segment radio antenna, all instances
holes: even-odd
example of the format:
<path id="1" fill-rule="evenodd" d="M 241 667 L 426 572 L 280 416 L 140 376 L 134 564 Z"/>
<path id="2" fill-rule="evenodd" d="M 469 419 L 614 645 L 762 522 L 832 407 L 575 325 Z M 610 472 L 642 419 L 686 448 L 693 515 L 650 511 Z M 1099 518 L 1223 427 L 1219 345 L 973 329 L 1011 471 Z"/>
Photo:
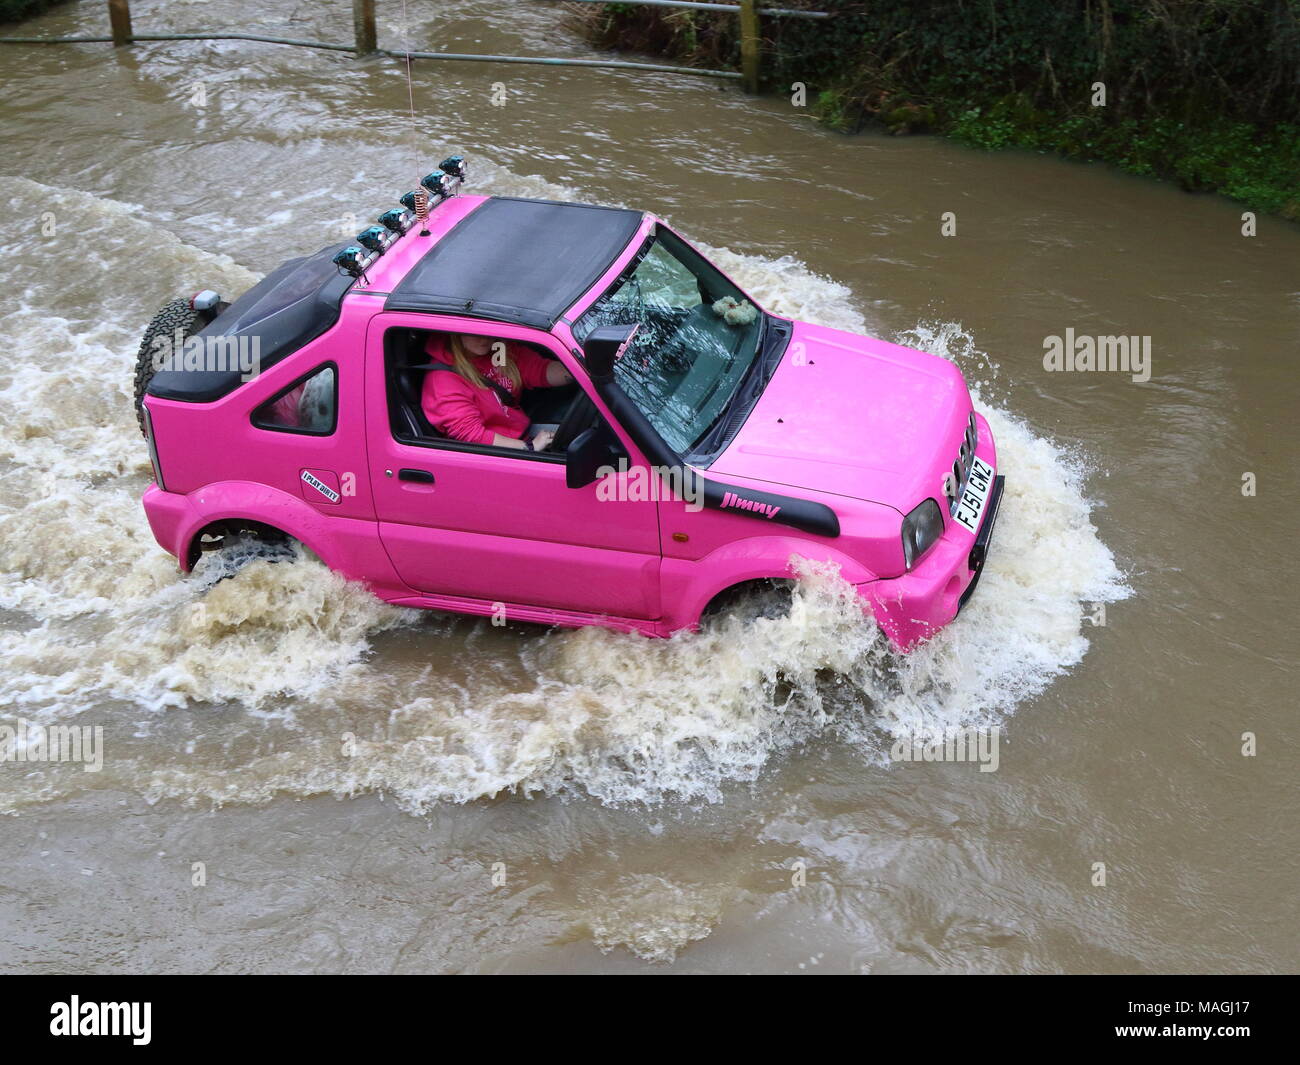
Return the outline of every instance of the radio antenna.
<path id="1" fill-rule="evenodd" d="M 406 77 L 408 88 L 408 96 L 410 120 L 413 137 L 413 146 L 416 156 L 416 168 L 417 174 L 420 167 L 420 156 L 413 97 L 412 62 L 411 56 L 409 23 L 407 19 L 407 7 L 406 0 L 402 1 L 402 11 L 403 35 L 405 46 Z"/>

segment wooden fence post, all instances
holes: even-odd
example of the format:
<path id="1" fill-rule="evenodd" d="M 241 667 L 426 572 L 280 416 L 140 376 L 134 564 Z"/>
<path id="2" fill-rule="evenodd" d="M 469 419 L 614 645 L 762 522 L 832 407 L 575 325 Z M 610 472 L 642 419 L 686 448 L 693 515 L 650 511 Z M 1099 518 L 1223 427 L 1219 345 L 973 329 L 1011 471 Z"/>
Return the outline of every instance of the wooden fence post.
<path id="1" fill-rule="evenodd" d="M 131 19 L 129 7 L 129 0 L 108 0 L 108 6 L 113 43 L 115 47 L 127 46 L 133 42 Z"/>
<path id="2" fill-rule="evenodd" d="M 741 38 L 741 61 L 742 85 L 745 92 L 751 94 L 758 94 L 759 88 L 760 41 L 759 19 L 754 0 L 740 0 L 739 23 Z"/>
<path id="3" fill-rule="evenodd" d="M 355 41 L 355 49 L 357 57 L 373 54 L 377 49 L 377 35 L 375 19 L 375 0 L 353 0 Z"/>

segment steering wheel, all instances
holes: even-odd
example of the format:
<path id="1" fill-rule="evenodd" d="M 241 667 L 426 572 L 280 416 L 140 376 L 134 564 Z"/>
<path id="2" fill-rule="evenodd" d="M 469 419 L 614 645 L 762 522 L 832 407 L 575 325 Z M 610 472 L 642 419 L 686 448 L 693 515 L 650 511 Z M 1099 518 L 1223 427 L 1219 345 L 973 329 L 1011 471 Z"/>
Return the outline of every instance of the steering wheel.
<path id="1" fill-rule="evenodd" d="M 552 442 L 547 450 L 560 453 L 564 452 L 572 440 L 581 432 L 595 423 L 598 416 L 596 407 L 586 392 L 580 388 L 557 427 Z"/>

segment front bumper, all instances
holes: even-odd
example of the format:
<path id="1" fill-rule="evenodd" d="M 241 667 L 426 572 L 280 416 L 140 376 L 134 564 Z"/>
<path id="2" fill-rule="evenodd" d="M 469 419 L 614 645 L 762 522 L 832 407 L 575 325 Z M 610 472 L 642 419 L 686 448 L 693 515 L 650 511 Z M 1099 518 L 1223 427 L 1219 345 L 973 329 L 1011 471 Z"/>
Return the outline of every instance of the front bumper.
<path id="1" fill-rule="evenodd" d="M 1004 493 L 1005 477 L 996 473 L 979 527 L 975 536 L 949 522 L 943 536 L 936 542 L 911 571 L 899 577 L 866 582 L 857 586 L 857 591 L 896 650 L 908 651 L 952 621 L 974 593 L 987 558 L 994 528 Z M 979 418 L 980 443 L 976 455 L 996 468 L 996 456 L 987 422 Z"/>

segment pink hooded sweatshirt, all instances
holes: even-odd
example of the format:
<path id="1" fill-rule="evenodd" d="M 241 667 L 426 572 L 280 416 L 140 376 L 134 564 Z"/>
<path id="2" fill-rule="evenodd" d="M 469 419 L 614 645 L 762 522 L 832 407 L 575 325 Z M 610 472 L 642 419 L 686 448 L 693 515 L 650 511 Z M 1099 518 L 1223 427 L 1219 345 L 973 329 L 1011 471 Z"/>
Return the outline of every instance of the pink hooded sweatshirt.
<path id="1" fill-rule="evenodd" d="M 495 389 L 488 387 L 478 388 L 457 373 L 435 371 L 426 373 L 421 398 L 423 411 L 429 422 L 447 436 L 460 441 L 491 445 L 495 434 L 521 439 L 530 425 L 530 420 L 520 407 L 507 405 Z M 548 361 L 524 345 L 507 341 L 506 352 L 518 367 L 522 386 L 513 387 L 508 377 L 492 363 L 491 354 L 470 359 L 484 380 L 493 380 L 511 393 L 518 402 L 524 388 L 547 387 Z M 432 360 L 452 365 L 452 355 L 443 337 L 436 335 L 427 340 L 426 351 Z"/>

